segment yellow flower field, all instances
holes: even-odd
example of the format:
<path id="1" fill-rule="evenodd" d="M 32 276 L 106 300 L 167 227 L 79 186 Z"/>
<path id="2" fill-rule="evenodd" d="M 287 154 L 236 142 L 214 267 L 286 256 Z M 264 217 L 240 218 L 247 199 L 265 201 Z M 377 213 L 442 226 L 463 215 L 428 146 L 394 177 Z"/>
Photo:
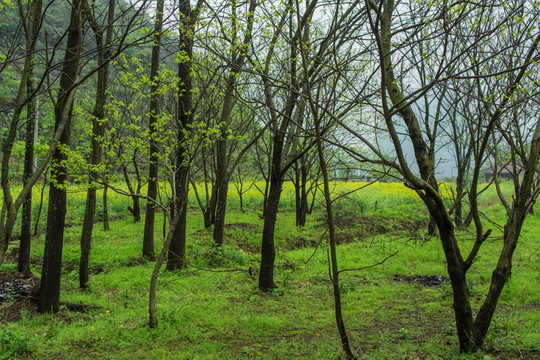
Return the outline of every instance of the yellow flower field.
<path id="1" fill-rule="evenodd" d="M 344 182 L 340 181 L 331 183 L 331 188 L 334 198 L 347 194 L 335 202 L 336 206 L 344 207 L 351 211 L 382 209 L 391 209 L 397 206 L 406 205 L 421 206 L 421 200 L 415 192 L 401 183 L 386 183 Z M 84 185 L 72 184 L 68 188 L 67 204 L 70 221 L 82 220 L 86 199 L 86 190 Z M 242 196 L 244 209 L 261 212 L 264 200 L 263 194 L 266 184 L 262 181 L 253 183 L 245 182 Z M 109 214 L 129 214 L 127 207 L 132 205 L 132 200 L 117 190 L 127 193 L 126 184 L 118 183 L 109 188 L 108 193 Z M 295 210 L 295 192 L 294 185 L 290 180 L 284 183 L 280 204 L 280 209 L 291 211 Z M 235 210 L 240 209 L 240 198 L 236 186 L 231 182 L 228 192 L 228 209 Z M 43 184 L 37 184 L 32 191 L 33 211 L 37 213 L 42 194 Z M 168 203 L 171 191 L 167 182 L 160 182 L 161 199 L 164 204 Z M 440 190 L 447 199 L 452 199 L 451 183 L 441 183 Z M 191 208 L 199 208 L 193 188 L 190 188 L 188 204 Z M 322 209 L 322 189 L 318 188 L 316 194 L 315 209 Z M 97 189 L 98 214 L 102 209 L 103 189 Z M 206 200 L 204 184 L 198 183 L 197 188 L 202 201 Z M 48 188 L 43 193 L 43 204 L 42 213 L 46 213 L 48 197 Z M 496 196 L 495 189 L 490 189 L 481 197 L 486 198 Z M 17 186 L 12 189 L 15 195 L 20 191 L 21 187 Z M 146 194 L 146 188 L 142 188 L 141 194 Z M 141 199 L 141 206 L 145 205 L 145 200 Z M 311 202 L 312 194 L 307 201 Z"/>

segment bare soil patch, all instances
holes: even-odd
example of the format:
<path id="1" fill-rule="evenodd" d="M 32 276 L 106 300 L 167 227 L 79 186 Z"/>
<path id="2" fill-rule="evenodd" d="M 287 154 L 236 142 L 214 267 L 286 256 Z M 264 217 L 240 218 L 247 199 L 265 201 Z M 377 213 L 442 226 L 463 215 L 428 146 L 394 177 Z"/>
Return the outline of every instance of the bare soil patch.
<path id="1" fill-rule="evenodd" d="M 37 276 L 25 277 L 17 272 L 0 272 L 0 322 L 14 322 L 21 319 L 21 312 L 24 308 L 31 313 L 35 313 L 37 308 L 39 293 L 40 280 Z"/>

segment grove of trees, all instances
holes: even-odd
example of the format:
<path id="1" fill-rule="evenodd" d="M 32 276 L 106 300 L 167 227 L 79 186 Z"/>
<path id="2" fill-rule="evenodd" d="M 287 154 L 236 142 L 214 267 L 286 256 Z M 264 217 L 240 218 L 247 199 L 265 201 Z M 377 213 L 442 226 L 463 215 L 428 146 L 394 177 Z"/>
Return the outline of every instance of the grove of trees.
<path id="1" fill-rule="evenodd" d="M 145 211 L 140 257 L 156 261 L 150 289 L 150 327 L 158 326 L 156 284 L 162 266 L 171 271 L 186 267 L 188 193 L 194 191 L 207 227 L 213 227 L 214 252 L 226 243 L 227 193 L 233 181 L 241 197 L 249 180 L 264 179 L 264 203 L 258 288 L 265 293 L 274 289 L 275 254 L 274 235 L 283 183 L 291 178 L 295 184 L 297 226 L 303 226 L 318 190 L 324 200 L 337 325 L 346 358 L 354 359 L 341 313 L 339 278 L 330 184 L 339 167 L 361 168 L 373 178 L 402 182 L 420 197 L 431 217 L 429 233 L 434 234 L 444 253 L 453 294 L 453 307 L 460 351 L 474 352 L 482 348 L 503 288 L 511 276 L 514 251 L 519 244 L 521 228 L 540 193 L 540 126 L 539 79 L 540 5 L 535 1 L 369 0 L 324 1 L 314 0 L 215 0 L 211 1 L 35 0 L 15 2 L 0 0 L 0 85 L 2 210 L 0 216 L 0 261 L 4 258 L 20 222 L 19 272 L 31 276 L 29 258 L 33 226 L 31 196 L 34 187 L 48 182 L 49 195 L 39 303 L 39 312 L 58 312 L 59 306 L 67 190 L 74 183 L 88 192 L 81 236 L 80 288 L 88 287 L 93 229 L 98 211 L 107 220 L 106 197 L 103 209 L 96 209 L 96 189 L 120 192 L 133 201 L 130 211 L 137 222 Z M 478 309 L 473 310 L 467 274 L 492 231 L 482 217 L 477 198 L 487 186 L 496 186 L 506 213 L 502 245 L 487 294 Z M 451 200 L 442 189 L 441 152 L 450 153 L 456 168 L 456 190 Z M 163 248 L 155 254 L 156 211 L 166 214 Z M 511 171 L 514 191 L 510 198 L 500 193 L 500 171 Z M 468 226 L 476 239 L 471 249 L 464 250 L 456 231 Z M 483 183 L 482 170 L 494 169 L 490 183 Z"/>

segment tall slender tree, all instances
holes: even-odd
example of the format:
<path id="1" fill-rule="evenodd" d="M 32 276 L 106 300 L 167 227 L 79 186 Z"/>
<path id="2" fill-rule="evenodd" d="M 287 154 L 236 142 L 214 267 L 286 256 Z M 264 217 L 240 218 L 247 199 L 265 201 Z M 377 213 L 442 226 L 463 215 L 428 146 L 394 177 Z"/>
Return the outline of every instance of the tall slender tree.
<path id="1" fill-rule="evenodd" d="M 35 93 L 36 81 L 34 76 L 33 55 L 32 55 L 26 87 L 27 98 L 32 99 L 27 106 L 27 113 L 25 143 L 25 153 L 23 179 L 23 184 L 26 185 L 30 179 L 34 171 L 34 146 L 37 128 L 37 121 L 38 99 Z M 30 190 L 23 203 L 21 226 L 21 237 L 19 250 L 18 271 L 26 275 L 30 275 L 30 259 L 32 216 L 32 198 Z M 32 53 L 35 46 L 41 25 L 42 9 L 42 0 L 35 0 L 29 3 L 25 30 L 27 51 Z M 19 12 L 23 13 L 22 8 Z"/>
<path id="2" fill-rule="evenodd" d="M 97 168 L 101 162 L 103 142 L 103 138 L 105 131 L 105 109 L 107 94 L 111 50 L 110 50 L 113 34 L 113 25 L 115 13 L 115 0 L 110 0 L 108 4 L 108 15 L 105 25 L 99 24 L 94 13 L 95 9 L 90 8 L 87 0 L 84 0 L 83 4 L 86 16 L 93 31 L 97 49 L 99 70 L 97 72 L 96 102 L 92 114 L 92 124 L 93 128 L 92 137 L 92 148 L 90 176 L 84 215 L 81 239 L 81 252 L 79 276 L 79 282 L 80 288 L 86 288 L 89 277 L 89 260 L 96 208 L 96 189 L 94 182 L 98 176 Z"/>
<path id="3" fill-rule="evenodd" d="M 155 207 L 154 203 L 157 199 L 158 189 L 158 173 L 159 149 L 156 139 L 159 114 L 159 93 L 158 95 L 159 81 L 160 55 L 163 27 L 163 22 L 164 0 L 158 0 L 156 6 L 154 29 L 154 38 L 152 50 L 150 77 L 152 80 L 150 91 L 151 91 L 149 120 L 148 129 L 150 145 L 150 158 L 147 188 L 147 194 L 148 200 L 146 205 L 144 230 L 143 239 L 142 256 L 151 260 L 155 260 L 154 243 Z"/>
<path id="4" fill-rule="evenodd" d="M 83 49 L 83 0 L 74 0 L 71 7 L 71 16 L 66 47 L 65 58 L 60 83 L 60 88 L 55 106 L 55 129 L 65 123 L 60 139 L 59 145 L 54 152 L 51 165 L 51 180 L 49 192 L 49 198 L 47 228 L 45 242 L 45 251 L 43 260 L 41 284 L 40 288 L 39 307 L 39 312 L 55 312 L 59 311 L 60 284 L 62 264 L 62 253 L 64 234 L 64 224 L 66 212 L 66 193 L 65 189 L 67 173 L 66 162 L 66 152 L 70 142 L 70 131 L 76 85 L 79 79 Z"/>
<path id="5" fill-rule="evenodd" d="M 167 271 L 185 267 L 186 224 L 187 220 L 187 205 L 189 189 L 189 174 L 192 160 L 191 139 L 194 111 L 192 97 L 192 78 L 193 40 L 198 14 L 202 1 L 198 1 L 193 9 L 189 0 L 181 0 L 179 5 L 180 15 L 180 38 L 178 62 L 178 79 L 179 83 L 177 119 L 176 124 L 177 137 L 176 166 L 173 176 L 174 182 L 173 214 L 178 213 L 179 219 L 174 231 L 174 235 L 171 241 L 168 254 Z"/>

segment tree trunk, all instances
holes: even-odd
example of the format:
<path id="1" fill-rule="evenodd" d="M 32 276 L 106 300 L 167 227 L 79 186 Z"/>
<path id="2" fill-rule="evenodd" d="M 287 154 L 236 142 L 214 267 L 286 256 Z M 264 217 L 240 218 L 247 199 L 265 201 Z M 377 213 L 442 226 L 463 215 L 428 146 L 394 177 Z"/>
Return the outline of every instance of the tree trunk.
<path id="1" fill-rule="evenodd" d="M 35 0 L 30 7 L 30 20 L 26 28 L 26 46 L 24 59 L 24 63 L 18 88 L 14 108 L 11 116 L 11 120 L 5 129 L 8 129 L 5 146 L 2 152 L 1 169 L 1 178 L 0 180 L 3 194 L 2 205 L 2 209 L 0 215 L 0 263 L 3 263 L 4 259 L 13 231 L 17 218 L 17 213 L 22 203 L 31 193 L 32 187 L 45 167 L 41 165 L 34 175 L 29 176 L 22 189 L 17 200 L 13 201 L 13 197 L 11 191 L 9 171 L 10 171 L 10 162 L 14 144 L 17 136 L 20 117 L 26 101 L 25 94 L 28 94 L 28 81 L 32 81 L 33 73 L 33 62 L 34 54 L 41 17 L 41 13 L 42 1 Z M 52 151 L 59 138 L 60 131 L 54 135 L 51 148 L 46 157 L 52 157 Z M 18 2 L 20 14 L 24 14 L 21 2 Z M 26 21 L 24 18 L 20 21 Z"/>
<path id="2" fill-rule="evenodd" d="M 23 202 L 22 209 L 21 232 L 21 237 L 19 249 L 18 266 L 18 271 L 27 276 L 31 274 L 30 267 L 31 234 L 32 222 L 32 191 L 30 191 Z M 25 142 L 25 153 L 24 164 L 23 183 L 25 186 L 33 173 L 34 169 L 34 141 L 35 139 L 38 98 L 34 97 L 27 107 L 27 118 Z M 39 21 L 41 14 L 41 3 L 36 5 L 37 1 L 31 5 L 32 18 L 39 16 L 39 18 L 34 19 L 29 27 L 30 29 L 34 29 L 34 21 Z M 30 97 L 34 91 L 34 79 L 31 73 L 27 81 L 27 96 Z M 35 9 L 33 6 L 39 6 L 39 9 Z M 32 72 L 33 65 L 29 72 L 33 73 Z M 39 14 L 35 15 L 37 11 Z"/>
<path id="3" fill-rule="evenodd" d="M 171 225 L 167 237 L 164 242 L 163 247 L 158 257 L 152 273 L 150 284 L 149 297 L 149 328 L 155 328 L 158 323 L 157 317 L 156 302 L 156 295 L 157 281 L 161 267 L 165 261 L 168 253 L 170 244 L 174 235 L 174 231 L 173 229 L 177 228 L 178 224 L 180 220 L 180 215 L 178 212 L 175 217 L 171 221 Z"/>
<path id="4" fill-rule="evenodd" d="M 59 145 L 54 152 L 51 167 L 51 177 L 54 181 L 50 182 L 47 228 L 40 290 L 39 307 L 39 312 L 57 312 L 59 308 L 60 287 L 64 225 L 66 210 L 66 193 L 63 187 L 67 176 L 67 169 L 63 161 L 65 157 L 61 147 L 69 146 L 72 110 L 73 106 L 74 90 L 73 85 L 77 82 L 80 69 L 80 55 L 82 51 L 82 42 L 83 38 L 82 29 L 82 8 L 81 0 L 74 0 L 72 4 L 70 25 L 68 33 L 66 53 L 60 83 L 59 95 L 55 108 L 55 129 L 67 118 L 67 122 L 61 135 Z"/>
<path id="5" fill-rule="evenodd" d="M 272 174 L 268 197 L 268 198 L 264 212 L 264 221 L 262 238 L 261 261 L 259 279 L 259 288 L 263 291 L 269 291 L 275 288 L 274 277 L 275 248 L 274 245 L 274 234 L 277 217 L 279 203 L 282 190 L 283 177 L 278 171 L 278 174 Z"/>
<path id="6" fill-rule="evenodd" d="M 306 186 L 307 180 L 307 171 L 305 162 L 304 158 L 302 158 L 296 172 L 296 181 L 297 185 L 295 186 L 296 194 L 296 226 L 301 228 L 305 226 L 307 217 L 308 207 Z"/>
<path id="7" fill-rule="evenodd" d="M 212 184 L 212 189 L 209 201 L 208 202 L 203 214 L 204 218 L 204 225 L 206 229 L 209 229 L 215 222 L 215 216 L 217 197 L 217 184 Z"/>
<path id="8" fill-rule="evenodd" d="M 173 216 L 178 217 L 178 221 L 174 230 L 174 233 L 169 248 L 166 269 L 169 271 L 180 269 L 186 266 L 185 258 L 186 238 L 187 208 L 187 200 L 189 184 L 188 185 L 187 178 L 189 169 L 185 169 L 186 174 L 179 175 L 177 181 L 183 182 L 177 186 L 176 192 L 177 191 L 181 192 L 176 194 L 177 197 L 174 202 Z"/>
<path id="9" fill-rule="evenodd" d="M 458 173 L 456 179 L 456 199 L 457 201 L 454 212 L 454 219 L 456 226 L 460 227 L 464 224 L 463 220 L 462 207 L 463 201 L 462 203 L 463 193 L 463 175 L 461 175 L 459 170 L 458 168 Z"/>
<path id="10" fill-rule="evenodd" d="M 25 154 L 24 163 L 23 184 L 26 185 L 30 179 L 34 171 L 35 164 L 34 151 L 34 145 L 37 135 L 37 123 L 38 97 L 35 96 L 27 105 L 27 118 L 25 142 Z M 32 191 L 30 190 L 23 203 L 21 230 L 21 237 L 19 250 L 18 267 L 18 271 L 28 276 L 31 274 L 30 267 L 31 234 L 32 222 Z M 42 0 L 33 0 L 29 5 L 29 15 L 26 30 L 26 45 L 27 51 L 33 52 L 39 31 L 42 13 Z M 33 55 L 30 60 L 26 85 L 26 93 L 28 98 L 32 97 L 35 90 L 35 82 L 33 74 Z"/>
<path id="11" fill-rule="evenodd" d="M 102 210 L 103 216 L 103 225 L 104 231 L 109 231 L 110 229 L 110 225 L 108 211 L 108 188 L 107 184 L 105 184 L 103 190 L 103 212 Z"/>
<path id="12" fill-rule="evenodd" d="M 115 0 L 110 0 L 109 4 L 107 24 L 107 29 L 104 42 L 102 29 L 93 17 L 91 9 L 87 9 L 87 15 L 90 19 L 90 23 L 94 32 L 98 54 L 98 66 L 101 66 L 97 74 L 98 78 L 96 92 L 96 101 L 92 116 L 93 131 L 92 136 L 92 149 L 91 164 L 96 167 L 100 164 L 102 156 L 102 141 L 105 131 L 105 124 L 102 122 L 105 117 L 105 107 L 107 96 L 109 69 L 109 59 L 110 52 L 109 47 L 112 41 L 112 24 L 114 20 Z M 99 175 L 95 170 L 91 169 L 82 231 L 80 243 L 81 247 L 81 252 L 79 276 L 80 289 L 86 288 L 89 277 L 89 260 L 96 208 L 96 190 L 92 183 L 96 180 Z M 104 221 L 106 219 L 104 210 Z"/>
<path id="13" fill-rule="evenodd" d="M 154 243 L 155 212 L 155 206 L 154 202 L 157 198 L 158 176 L 158 146 L 156 142 L 157 130 L 157 121 L 159 114 L 159 105 L 157 92 L 159 85 L 160 54 L 163 19 L 164 0 L 157 0 L 156 13 L 151 65 L 150 79 L 152 79 L 151 92 L 149 122 L 150 160 L 148 180 L 147 197 L 150 199 L 147 201 L 143 241 L 142 256 L 151 260 L 155 260 Z"/>
<path id="14" fill-rule="evenodd" d="M 193 33 L 197 15 L 192 12 L 191 4 L 189 0 L 184 0 L 180 2 L 180 16 L 181 20 L 180 31 L 180 41 L 179 48 L 183 56 L 183 60 L 179 62 L 178 67 L 179 88 L 178 95 L 178 115 L 177 124 L 178 128 L 177 133 L 178 146 L 176 158 L 177 160 L 174 185 L 175 187 L 174 209 L 173 214 L 179 213 L 179 221 L 175 228 L 168 255 L 167 270 L 172 270 L 179 269 L 185 266 L 186 227 L 187 215 L 187 206 L 189 190 L 189 177 L 191 157 L 190 150 L 190 139 L 193 107 L 192 102 L 192 81 L 191 74 L 193 51 Z"/>
<path id="15" fill-rule="evenodd" d="M 219 154 L 225 154 L 226 145 L 226 141 L 222 142 L 218 141 L 218 165 L 217 163 L 216 182 L 217 192 L 216 201 L 215 220 L 214 224 L 213 237 L 215 245 L 219 246 L 223 245 L 225 220 L 226 212 L 228 187 L 227 164 L 226 156 L 220 156 Z"/>

